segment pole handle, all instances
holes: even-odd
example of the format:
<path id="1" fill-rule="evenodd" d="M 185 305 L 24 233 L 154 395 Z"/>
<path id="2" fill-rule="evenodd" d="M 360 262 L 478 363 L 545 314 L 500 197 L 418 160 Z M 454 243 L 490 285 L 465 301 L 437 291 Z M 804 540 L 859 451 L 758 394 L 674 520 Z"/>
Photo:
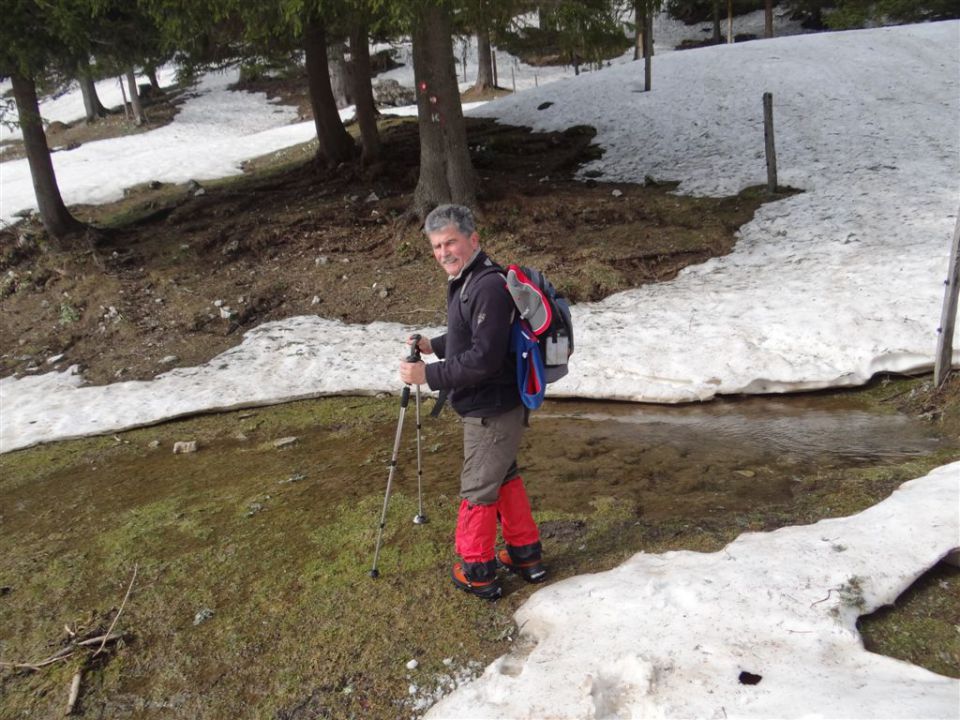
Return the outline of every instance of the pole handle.
<path id="1" fill-rule="evenodd" d="M 423 337 L 419 334 L 413 334 L 411 337 L 412 343 L 410 353 L 405 359 L 406 362 L 419 362 L 421 359 L 421 354 L 418 345 L 419 341 Z"/>

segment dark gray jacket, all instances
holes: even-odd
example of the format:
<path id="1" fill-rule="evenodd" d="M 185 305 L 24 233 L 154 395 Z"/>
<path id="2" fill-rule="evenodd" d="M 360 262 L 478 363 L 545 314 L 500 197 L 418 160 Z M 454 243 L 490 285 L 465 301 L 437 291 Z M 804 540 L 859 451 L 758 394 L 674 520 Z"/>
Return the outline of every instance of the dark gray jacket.
<path id="1" fill-rule="evenodd" d="M 515 306 L 506 288 L 502 269 L 481 251 L 460 276 L 448 283 L 447 333 L 431 340 L 431 347 L 443 362 L 426 364 L 427 385 L 434 390 L 448 389 L 451 405 L 462 416 L 487 417 L 501 414 L 521 404 L 516 377 L 515 357 L 510 351 L 510 332 Z"/>

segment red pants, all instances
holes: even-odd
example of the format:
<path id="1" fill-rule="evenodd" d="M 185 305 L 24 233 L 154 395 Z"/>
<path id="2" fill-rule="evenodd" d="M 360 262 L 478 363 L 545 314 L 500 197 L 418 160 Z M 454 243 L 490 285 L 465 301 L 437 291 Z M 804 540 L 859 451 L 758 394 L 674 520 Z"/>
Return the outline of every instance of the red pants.
<path id="1" fill-rule="evenodd" d="M 456 531 L 456 552 L 466 563 L 482 563 L 494 560 L 498 518 L 500 522 L 504 542 L 508 545 L 517 547 L 530 545 L 539 541 L 539 531 L 533 519 L 528 498 L 521 477 L 517 475 L 500 487 L 496 503 L 489 505 L 473 504 L 464 499 L 460 506 Z"/>

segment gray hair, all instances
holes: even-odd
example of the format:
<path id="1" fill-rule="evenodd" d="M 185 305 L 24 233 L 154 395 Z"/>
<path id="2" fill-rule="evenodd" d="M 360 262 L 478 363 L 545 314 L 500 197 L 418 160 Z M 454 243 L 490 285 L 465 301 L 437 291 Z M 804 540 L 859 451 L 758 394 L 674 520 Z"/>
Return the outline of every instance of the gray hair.
<path id="1" fill-rule="evenodd" d="M 441 230 L 450 225 L 455 225 L 463 235 L 469 236 L 476 232 L 476 224 L 471 210 L 467 206 L 452 204 L 444 204 L 438 206 L 427 215 L 424 224 L 424 233 L 428 235 Z"/>

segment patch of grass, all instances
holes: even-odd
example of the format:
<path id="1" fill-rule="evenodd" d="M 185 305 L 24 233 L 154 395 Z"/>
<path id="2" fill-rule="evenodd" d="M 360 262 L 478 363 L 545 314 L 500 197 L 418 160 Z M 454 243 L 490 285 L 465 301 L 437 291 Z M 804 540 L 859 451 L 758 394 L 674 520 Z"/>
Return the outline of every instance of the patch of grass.
<path id="1" fill-rule="evenodd" d="M 392 718 L 414 714 L 413 705 L 457 675 L 471 675 L 509 649 L 517 634 L 511 614 L 536 589 L 513 577 L 504 578 L 505 596 L 499 603 L 482 603 L 450 586 L 460 430 L 451 412 L 424 425 L 427 526 L 411 522 L 418 508 L 411 432 L 404 443 L 384 531 L 378 579 L 369 578 L 398 408 L 397 398 L 338 397 L 196 417 L 108 437 L 52 444 L 0 456 L 0 498 L 4 527 L 0 540 L 0 616 L 0 658 L 33 661 L 53 653 L 62 641 L 64 624 L 97 625 L 119 605 L 135 563 L 139 575 L 118 629 L 128 636 L 104 666 L 85 674 L 81 712 L 86 716 L 165 715 L 204 718 L 324 716 L 350 718 Z M 563 468 L 604 471 L 573 483 L 554 483 L 556 422 L 540 419 L 522 456 L 532 468 L 528 484 L 553 580 L 612 568 L 636 552 L 717 551 L 745 530 L 764 530 L 858 511 L 884 498 L 903 481 L 951 459 L 948 452 L 889 464 L 799 472 L 794 495 L 735 492 L 737 509 L 715 511 L 714 484 L 684 494 L 662 474 L 687 460 L 677 453 L 637 452 L 605 431 L 564 437 Z M 0 673 L 0 715 L 38 717 L 59 715 L 71 673 L 67 665 L 32 674 Z M 945 618 L 937 585 L 919 603 L 924 620 L 909 624 L 899 620 L 872 643 L 877 652 L 906 645 L 912 662 Z M 198 453 L 173 456 L 173 441 L 198 439 Z M 271 441 L 290 434 L 300 438 L 294 446 L 277 450 Z M 642 481 L 647 468 L 664 480 Z M 950 654 L 950 646 L 932 644 L 933 652 Z M 618 484 L 601 485 L 607 475 L 617 476 Z"/>
<path id="2" fill-rule="evenodd" d="M 859 619 L 858 624 L 866 649 L 912 663 L 949 677 L 960 678 L 960 572 L 960 568 L 941 562 L 923 575 L 891 605 Z"/>

